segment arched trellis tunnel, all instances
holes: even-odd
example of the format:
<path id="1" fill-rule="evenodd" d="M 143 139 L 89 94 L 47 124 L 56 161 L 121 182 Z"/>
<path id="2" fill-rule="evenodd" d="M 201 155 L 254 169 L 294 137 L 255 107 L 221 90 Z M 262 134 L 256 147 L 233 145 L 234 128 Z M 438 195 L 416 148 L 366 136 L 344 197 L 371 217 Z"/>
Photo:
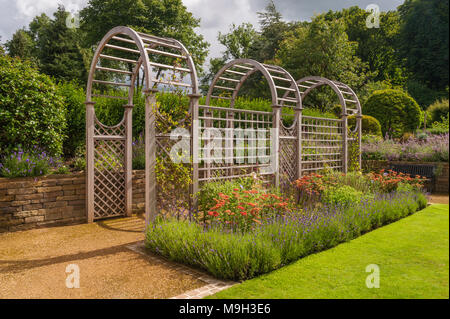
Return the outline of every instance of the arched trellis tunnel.
<path id="1" fill-rule="evenodd" d="M 146 220 L 156 213 L 156 189 L 155 166 L 158 139 L 155 123 L 158 116 L 156 100 L 156 93 L 161 86 L 180 87 L 190 91 L 191 103 L 198 103 L 198 83 L 196 70 L 191 55 L 178 40 L 159 37 L 135 31 L 128 27 L 119 26 L 112 29 L 101 39 L 93 58 L 88 79 L 86 100 L 87 180 L 87 207 L 88 221 L 109 217 L 131 215 L 132 211 L 132 119 L 133 99 L 136 89 L 138 77 L 142 78 L 143 87 L 142 92 L 145 96 L 145 151 L 146 157 L 145 200 Z M 100 122 L 96 117 L 95 108 L 96 99 L 124 99 L 124 115 L 121 122 L 113 126 L 108 126 Z M 127 90 L 113 90 L 108 88 L 124 88 Z"/>
<path id="2" fill-rule="evenodd" d="M 168 153 L 170 135 L 156 127 L 156 120 L 165 120 L 158 111 L 155 94 L 162 86 L 180 87 L 189 93 L 190 103 L 189 113 L 185 120 L 189 122 L 192 180 L 188 200 L 192 197 L 191 208 L 196 208 L 195 198 L 201 182 L 241 177 L 256 172 L 268 178 L 277 186 L 282 182 L 289 182 L 305 173 L 320 170 L 327 166 L 344 171 L 348 170 L 348 142 L 360 138 L 361 124 L 361 109 L 356 95 L 346 84 L 318 77 L 308 77 L 297 81 L 283 68 L 247 59 L 235 60 L 224 66 L 213 79 L 206 98 L 206 105 L 199 105 L 199 98 L 197 74 L 191 55 L 179 41 L 141 33 L 127 27 L 117 27 L 109 31 L 99 43 L 92 62 L 87 86 L 86 109 L 87 205 L 88 221 L 109 217 L 130 215 L 132 211 L 132 121 L 133 98 L 137 91 L 145 95 L 145 205 L 146 223 L 162 211 L 157 204 L 155 166 L 157 156 Z M 302 116 L 302 101 L 312 89 L 323 85 L 329 85 L 338 95 L 343 111 L 340 119 L 328 119 Z M 268 112 L 239 109 L 235 107 L 236 99 L 245 81 L 256 72 L 261 72 L 268 84 L 272 100 L 272 111 Z M 98 99 L 124 100 L 124 118 L 114 126 L 105 125 L 96 117 L 95 104 Z M 347 117 L 352 114 L 357 116 L 356 137 L 348 137 Z M 292 109 L 290 116 L 294 116 L 293 123 L 287 127 L 283 121 L 285 109 Z M 219 162 L 212 156 L 211 145 L 219 149 L 222 158 Z M 214 99 L 230 102 L 227 106 L 212 106 Z M 219 145 L 213 141 L 218 130 L 221 137 Z M 143 90 L 137 90 L 140 84 Z"/>

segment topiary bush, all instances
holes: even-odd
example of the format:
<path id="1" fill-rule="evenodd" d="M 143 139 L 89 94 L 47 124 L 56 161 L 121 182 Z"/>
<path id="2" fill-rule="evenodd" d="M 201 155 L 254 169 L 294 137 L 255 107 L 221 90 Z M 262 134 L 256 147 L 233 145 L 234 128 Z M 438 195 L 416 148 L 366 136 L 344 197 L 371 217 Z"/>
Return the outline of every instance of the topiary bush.
<path id="1" fill-rule="evenodd" d="M 22 146 L 25 149 L 31 149 L 34 145 L 54 155 L 61 154 L 65 137 L 66 121 L 66 112 L 63 99 L 57 92 L 56 86 L 48 76 L 40 73 L 28 62 L 6 56 L 0 56 L 0 153 L 10 153 Z"/>
<path id="2" fill-rule="evenodd" d="M 375 118 L 371 116 L 365 115 L 363 115 L 362 120 L 362 135 L 382 136 L 381 125 L 379 121 Z M 350 130 L 354 130 L 356 126 L 356 117 L 357 116 L 353 115 L 348 117 L 348 123 Z"/>
<path id="3" fill-rule="evenodd" d="M 436 122 L 442 122 L 442 119 L 449 115 L 449 100 L 447 99 L 443 99 L 435 102 L 428 107 L 427 112 L 427 124 L 432 124 Z"/>
<path id="4" fill-rule="evenodd" d="M 406 132 L 413 132 L 420 126 L 422 119 L 422 112 L 416 101 L 406 93 L 400 90 L 386 89 L 388 90 L 382 90 L 374 91 L 363 106 L 363 113 L 375 117 L 380 123 L 383 136 L 384 135 L 388 134 L 393 137 L 401 137 Z"/>

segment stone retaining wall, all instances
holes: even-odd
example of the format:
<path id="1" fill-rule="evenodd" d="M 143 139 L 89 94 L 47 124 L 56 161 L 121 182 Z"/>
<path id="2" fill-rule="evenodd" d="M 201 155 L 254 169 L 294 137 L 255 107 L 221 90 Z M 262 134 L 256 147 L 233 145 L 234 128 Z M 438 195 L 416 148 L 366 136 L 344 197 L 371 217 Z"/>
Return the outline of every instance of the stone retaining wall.
<path id="1" fill-rule="evenodd" d="M 434 193 L 449 193 L 449 163 L 435 162 L 421 162 L 417 163 L 415 162 L 385 161 L 363 160 L 362 163 L 362 168 L 364 172 L 371 171 L 378 171 L 382 169 L 387 169 L 393 164 L 421 165 L 435 165 L 437 169 L 436 172 L 435 182 L 433 186 Z"/>
<path id="2" fill-rule="evenodd" d="M 0 178 L 0 232 L 24 230 L 41 227 L 66 225 L 86 222 L 85 197 L 85 173 L 74 173 L 73 174 L 57 175 L 51 175 L 40 177 L 36 177 L 16 178 L 12 179 L 6 178 Z M 144 201 L 144 181 L 145 175 L 144 171 L 133 171 L 133 213 L 143 213 L 145 204 Z"/>

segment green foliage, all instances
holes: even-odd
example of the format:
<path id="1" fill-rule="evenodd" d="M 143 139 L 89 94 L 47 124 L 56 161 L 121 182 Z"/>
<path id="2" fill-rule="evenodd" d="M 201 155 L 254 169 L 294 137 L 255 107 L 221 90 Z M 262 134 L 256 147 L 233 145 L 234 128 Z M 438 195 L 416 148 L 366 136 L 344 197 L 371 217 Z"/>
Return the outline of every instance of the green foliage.
<path id="1" fill-rule="evenodd" d="M 401 24 L 399 37 L 398 41 L 400 56 L 403 60 L 407 69 L 412 73 L 412 78 L 422 83 L 431 89 L 443 90 L 448 87 L 449 79 L 449 14 L 449 0 L 407 0 L 398 8 L 401 18 Z"/>
<path id="2" fill-rule="evenodd" d="M 362 191 L 358 191 L 352 187 L 347 185 L 343 185 L 343 186 L 327 188 L 323 193 L 322 202 L 329 204 L 333 204 L 337 205 L 337 204 L 345 206 L 354 205 L 364 200 L 373 199 L 373 194 L 365 195 Z"/>
<path id="3" fill-rule="evenodd" d="M 371 116 L 366 115 L 362 115 L 362 134 L 365 135 L 371 135 L 382 136 L 381 127 L 380 122 L 375 118 Z M 354 130 L 356 126 L 356 117 L 357 116 L 353 115 L 348 117 L 348 123 L 350 130 Z"/>
<path id="4" fill-rule="evenodd" d="M 435 102 L 437 100 L 446 98 L 447 100 L 449 95 L 448 88 L 441 90 L 433 89 L 429 88 L 424 84 L 416 80 L 410 78 L 407 82 L 406 89 L 411 96 L 416 100 L 423 110 L 426 110 L 428 106 Z"/>
<path id="5" fill-rule="evenodd" d="M 57 87 L 58 94 L 64 98 L 64 103 L 67 110 L 67 121 L 66 138 L 63 144 L 63 149 L 65 157 L 73 157 L 81 150 L 82 150 L 85 144 L 85 109 L 86 111 L 85 104 L 86 96 L 84 90 L 80 86 L 73 82 L 60 82 Z"/>
<path id="6" fill-rule="evenodd" d="M 433 126 L 427 130 L 429 133 L 437 135 L 446 134 L 450 133 L 449 132 L 449 113 L 447 113 L 446 116 L 444 116 L 442 117 L 440 122 L 435 122 L 431 125 Z"/>
<path id="7" fill-rule="evenodd" d="M 31 60 L 35 59 L 34 52 L 35 48 L 34 46 L 34 42 L 30 34 L 24 29 L 19 29 L 12 36 L 11 40 L 7 41 L 5 45 L 7 49 L 10 56 L 13 57 L 19 57 L 22 59 L 27 59 Z"/>
<path id="8" fill-rule="evenodd" d="M 230 27 L 229 33 L 224 34 L 219 31 L 218 38 L 219 42 L 227 48 L 223 53 L 225 59 L 231 59 L 250 58 L 250 53 L 249 51 L 258 34 L 251 23 L 243 23 L 237 27 L 234 23 Z"/>
<path id="9" fill-rule="evenodd" d="M 66 24 L 66 19 L 69 13 L 65 11 L 64 6 L 60 5 L 54 15 L 53 20 L 44 14 L 36 17 L 30 22 L 28 30 L 21 29 L 16 32 L 13 37 L 6 45 L 11 56 L 18 56 L 24 59 L 29 59 L 35 62 L 38 66 L 40 71 L 59 80 L 68 81 L 76 80 L 82 83 L 86 83 L 88 66 L 92 52 L 82 47 L 81 42 L 82 38 L 82 34 L 79 28 L 68 28 Z"/>
<path id="10" fill-rule="evenodd" d="M 252 241 L 252 236 L 244 234 L 228 234 L 213 230 L 205 232 L 201 226 L 192 223 L 171 220 L 162 221 L 152 224 L 147 228 L 145 246 L 149 249 L 165 256 L 172 260 L 203 268 L 207 270 L 217 278 L 233 278 L 239 280 L 250 278 L 279 267 L 280 263 L 280 254 L 271 243 L 266 241 Z"/>
<path id="11" fill-rule="evenodd" d="M 381 28 L 366 28 L 366 20 L 371 13 L 357 6 L 354 6 L 347 9 L 343 9 L 340 11 L 330 11 L 322 15 L 327 21 L 342 20 L 345 26 L 345 31 L 348 36 L 349 41 L 356 42 L 358 45 L 356 49 L 356 54 L 362 61 L 367 63 L 370 71 L 374 73 L 373 81 L 382 81 L 389 80 L 392 84 L 399 85 L 403 85 L 405 81 L 405 69 L 398 63 L 397 50 L 397 39 L 399 35 L 400 27 L 400 17 L 397 11 L 380 12 L 379 20 Z"/>
<path id="12" fill-rule="evenodd" d="M 345 24 L 340 20 L 326 21 L 322 16 L 316 16 L 310 24 L 299 25 L 294 31 L 290 32 L 286 38 L 281 44 L 277 56 L 284 68 L 292 74 L 295 79 L 299 79 L 307 75 L 319 75 L 331 79 L 340 81 L 347 84 L 351 87 L 358 88 L 373 76 L 368 72 L 366 63 L 362 62 L 360 58 L 355 55 L 357 45 L 349 40 L 345 30 Z M 304 104 L 314 107 L 318 107 L 322 110 L 329 110 L 336 102 L 335 93 L 330 89 L 326 87 L 321 90 L 316 90 L 309 95 Z"/>
<path id="13" fill-rule="evenodd" d="M 202 35 L 196 34 L 195 30 L 200 24 L 200 20 L 195 18 L 186 8 L 183 4 L 181 0 L 144 0 L 140 1 L 130 0 L 91 0 L 86 7 L 82 9 L 80 13 L 81 19 L 81 28 L 86 36 L 86 41 L 85 46 L 89 47 L 97 44 L 106 33 L 115 26 L 128 26 L 140 31 L 162 37 L 167 37 L 176 39 L 183 43 L 192 56 L 198 72 L 202 70 L 202 65 L 207 55 L 207 50 L 208 44 L 204 39 Z"/>
<path id="14" fill-rule="evenodd" d="M 52 80 L 47 76 L 40 73 L 28 62 L 6 56 L 0 56 L 0 106 L 0 152 L 4 154 L 12 151 L 21 145 L 24 149 L 29 149 L 33 146 L 39 146 L 53 154 L 61 154 L 65 137 L 66 121 L 66 111 L 62 97 L 58 94 L 57 89 Z"/>
<path id="15" fill-rule="evenodd" d="M 374 143 L 381 142 L 383 141 L 383 137 L 376 135 L 362 135 L 361 140 L 362 144 L 369 143 Z"/>
<path id="16" fill-rule="evenodd" d="M 435 122 L 441 122 L 443 118 L 444 118 L 448 117 L 449 111 L 449 100 L 447 99 L 441 99 L 443 100 L 438 100 L 432 104 L 427 108 L 427 122 L 431 123 L 431 124 Z"/>
<path id="17" fill-rule="evenodd" d="M 422 113 L 417 103 L 408 95 L 404 92 L 399 90 L 393 90 L 390 89 L 386 90 L 375 91 L 369 98 L 363 106 L 363 113 L 375 117 L 380 122 L 383 135 L 389 134 L 390 136 L 397 137 L 401 137 L 406 132 L 414 132 L 420 125 L 422 117 Z"/>
<path id="18" fill-rule="evenodd" d="M 61 174 L 68 172 L 68 168 L 62 164 L 60 158 L 54 158 L 34 147 L 33 151 L 25 152 L 21 149 L 6 156 L 0 158 L 0 176 L 12 178 L 17 177 L 37 176 L 46 175 L 51 172 Z"/>

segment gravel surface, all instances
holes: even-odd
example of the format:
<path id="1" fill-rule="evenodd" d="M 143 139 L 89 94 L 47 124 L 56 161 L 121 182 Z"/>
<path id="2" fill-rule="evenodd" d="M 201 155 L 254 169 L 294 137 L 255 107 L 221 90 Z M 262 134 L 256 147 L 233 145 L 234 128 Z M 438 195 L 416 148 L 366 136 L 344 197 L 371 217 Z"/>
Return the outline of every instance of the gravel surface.
<path id="1" fill-rule="evenodd" d="M 169 298 L 190 290 L 205 286 L 204 282 L 191 275 L 178 271 L 171 266 L 127 248 L 130 244 L 144 240 L 144 222 L 142 218 L 133 217 L 101 221 L 95 223 L 0 234 L 0 298 Z M 66 288 L 66 267 L 71 264 L 78 265 L 80 272 L 80 288 Z"/>

